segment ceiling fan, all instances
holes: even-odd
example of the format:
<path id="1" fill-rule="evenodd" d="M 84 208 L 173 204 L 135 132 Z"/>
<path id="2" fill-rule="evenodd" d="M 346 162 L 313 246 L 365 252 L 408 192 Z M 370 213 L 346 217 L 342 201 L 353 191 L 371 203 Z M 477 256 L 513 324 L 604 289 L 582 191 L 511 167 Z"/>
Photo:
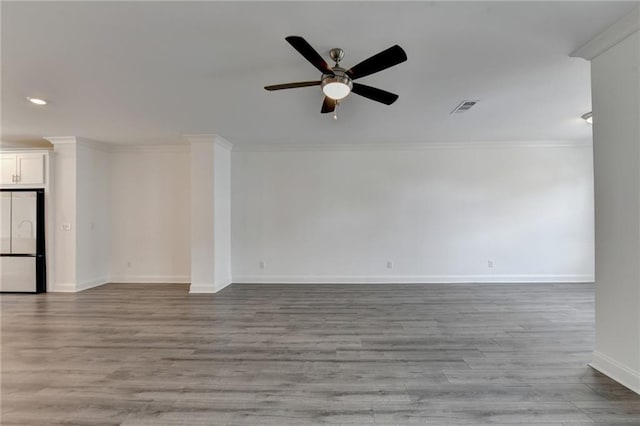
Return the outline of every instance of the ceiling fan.
<path id="1" fill-rule="evenodd" d="M 330 57 L 336 63 L 332 68 L 302 36 L 289 36 L 284 39 L 323 74 L 319 80 L 280 84 L 265 86 L 266 90 L 271 91 L 320 85 L 325 96 L 322 106 L 321 113 L 334 112 L 340 101 L 352 92 L 364 97 L 390 106 L 398 99 L 398 95 L 384 90 L 354 82 L 352 81 L 394 66 L 407 60 L 406 52 L 399 46 L 395 45 L 371 57 L 348 69 L 341 68 L 339 64 L 344 56 L 344 51 L 339 48 L 330 49 Z M 338 117 L 334 114 L 334 119 Z"/>

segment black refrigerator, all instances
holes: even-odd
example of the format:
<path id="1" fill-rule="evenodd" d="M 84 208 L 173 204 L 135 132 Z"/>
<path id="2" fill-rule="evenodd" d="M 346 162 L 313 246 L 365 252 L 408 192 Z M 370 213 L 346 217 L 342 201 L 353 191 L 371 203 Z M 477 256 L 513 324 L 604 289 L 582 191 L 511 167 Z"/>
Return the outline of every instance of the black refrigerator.
<path id="1" fill-rule="evenodd" d="M 11 292 L 38 293 L 46 291 L 45 229 L 45 209 L 44 204 L 45 198 L 44 189 L 0 189 L 0 292 Z"/>

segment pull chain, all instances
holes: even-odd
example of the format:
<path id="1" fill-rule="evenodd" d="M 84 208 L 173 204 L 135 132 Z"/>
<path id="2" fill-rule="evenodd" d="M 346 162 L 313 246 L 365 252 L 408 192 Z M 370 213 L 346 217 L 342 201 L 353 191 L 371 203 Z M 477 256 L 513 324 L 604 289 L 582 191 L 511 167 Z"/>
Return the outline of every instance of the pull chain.
<path id="1" fill-rule="evenodd" d="M 336 100 L 336 102 L 334 110 L 334 114 L 333 116 L 334 120 L 338 120 L 337 111 L 337 109 L 339 105 L 340 104 L 338 100 Z"/>

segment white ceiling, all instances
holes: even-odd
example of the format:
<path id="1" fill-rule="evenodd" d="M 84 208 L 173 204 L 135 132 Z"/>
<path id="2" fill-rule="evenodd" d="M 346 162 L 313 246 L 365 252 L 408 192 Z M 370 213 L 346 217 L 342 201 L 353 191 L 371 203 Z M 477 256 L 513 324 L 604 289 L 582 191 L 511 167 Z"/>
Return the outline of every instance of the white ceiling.
<path id="1" fill-rule="evenodd" d="M 30 142 L 45 136 L 78 136 L 113 143 L 183 143 L 183 134 L 218 133 L 235 144 L 278 143 L 360 143 L 528 140 L 588 140 L 592 129 L 578 118 L 590 109 L 589 63 L 567 55 L 636 6 L 637 2 L 406 2 L 321 2 L 232 2 L 159 3 L 137 2 L 2 2 L 2 140 L 6 142 Z M 406 50 L 409 61 L 358 81 L 396 93 L 401 96 L 393 106 L 385 106 L 351 94 L 339 109 L 339 121 L 320 113 L 322 95 L 319 86 L 267 93 L 262 87 L 267 84 L 319 79 L 320 73 L 283 40 L 288 35 L 302 35 L 328 60 L 328 49 L 339 46 L 345 50 L 344 66 L 350 66 L 396 43 Z M 480 100 L 478 105 L 463 115 L 448 114 L 463 99 Z M 24 100 L 28 96 L 50 99 L 48 107 L 37 107 Z"/>

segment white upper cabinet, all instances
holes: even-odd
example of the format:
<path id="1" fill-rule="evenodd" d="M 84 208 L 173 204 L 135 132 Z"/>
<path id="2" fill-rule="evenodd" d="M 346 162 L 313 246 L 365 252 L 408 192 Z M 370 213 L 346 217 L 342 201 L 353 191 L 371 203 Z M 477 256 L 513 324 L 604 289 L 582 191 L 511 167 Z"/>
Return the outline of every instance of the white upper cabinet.
<path id="1" fill-rule="evenodd" d="M 41 153 L 2 153 L 0 156 L 0 185 L 41 185 L 45 183 L 45 154 Z"/>
<path id="2" fill-rule="evenodd" d="M 24 185 L 29 185 L 44 184 L 44 154 L 22 154 L 17 156 L 18 183 Z"/>
<path id="3" fill-rule="evenodd" d="M 16 171 L 16 160 L 15 155 L 9 154 L 0 154 L 0 184 L 4 185 L 7 184 L 11 184 L 15 183 L 14 178 Z"/>

